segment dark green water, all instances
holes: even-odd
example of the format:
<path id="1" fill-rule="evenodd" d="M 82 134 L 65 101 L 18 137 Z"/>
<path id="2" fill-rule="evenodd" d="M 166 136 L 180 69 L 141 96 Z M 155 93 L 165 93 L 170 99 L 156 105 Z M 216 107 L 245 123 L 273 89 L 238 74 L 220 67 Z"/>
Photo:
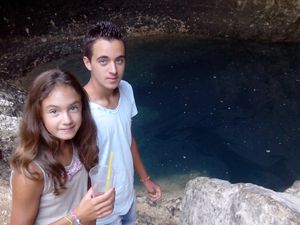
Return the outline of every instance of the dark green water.
<path id="1" fill-rule="evenodd" d="M 219 178 L 234 182 L 249 182 L 277 190 L 282 190 L 290 186 L 296 178 L 300 180 L 300 45 L 277 45 L 234 42 L 214 42 L 198 40 L 194 38 L 171 37 L 129 41 L 127 48 L 127 65 L 125 77 L 133 86 L 139 113 L 133 123 L 133 129 L 138 141 L 144 162 L 152 176 L 161 181 L 165 180 L 184 184 L 189 178 L 199 175 Z M 83 66 L 80 56 L 76 55 L 69 58 L 54 62 L 47 67 L 58 65 L 77 74 L 83 84 L 88 80 L 89 75 Z"/>

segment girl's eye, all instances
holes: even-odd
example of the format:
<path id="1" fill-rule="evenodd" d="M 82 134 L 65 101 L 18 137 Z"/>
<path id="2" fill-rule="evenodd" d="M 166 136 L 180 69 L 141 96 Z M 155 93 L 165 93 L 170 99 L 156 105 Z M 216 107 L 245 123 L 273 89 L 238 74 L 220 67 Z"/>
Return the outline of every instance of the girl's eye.
<path id="1" fill-rule="evenodd" d="M 51 114 L 57 114 L 57 110 L 53 109 L 48 112 Z"/>
<path id="2" fill-rule="evenodd" d="M 79 110 L 79 106 L 75 106 L 77 105 L 73 106 L 70 108 L 71 112 L 78 112 Z"/>
<path id="3" fill-rule="evenodd" d="M 55 109 L 50 109 L 48 112 L 51 117 L 55 117 L 59 115 L 59 112 Z"/>

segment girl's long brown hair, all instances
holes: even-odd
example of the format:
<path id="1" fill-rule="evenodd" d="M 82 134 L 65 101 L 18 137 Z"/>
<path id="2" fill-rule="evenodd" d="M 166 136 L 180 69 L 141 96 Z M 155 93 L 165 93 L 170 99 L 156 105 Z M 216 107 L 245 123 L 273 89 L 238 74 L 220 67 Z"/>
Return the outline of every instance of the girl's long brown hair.
<path id="1" fill-rule="evenodd" d="M 54 185 L 54 194 L 59 195 L 65 188 L 65 184 L 67 180 L 66 172 L 63 165 L 55 159 L 55 155 L 59 150 L 60 140 L 49 133 L 44 126 L 42 116 L 41 106 L 43 101 L 57 85 L 66 85 L 71 87 L 81 96 L 82 106 L 82 123 L 76 135 L 71 141 L 77 147 L 79 158 L 87 170 L 97 164 L 98 160 L 98 151 L 96 138 L 97 136 L 97 129 L 91 114 L 87 94 L 78 81 L 71 73 L 57 69 L 53 69 L 41 73 L 34 81 L 28 93 L 23 112 L 23 116 L 20 124 L 19 137 L 19 144 L 16 150 L 12 155 L 10 162 L 12 169 L 20 172 L 30 179 L 37 180 L 43 179 L 29 167 L 34 160 L 41 166 L 52 180 Z"/>

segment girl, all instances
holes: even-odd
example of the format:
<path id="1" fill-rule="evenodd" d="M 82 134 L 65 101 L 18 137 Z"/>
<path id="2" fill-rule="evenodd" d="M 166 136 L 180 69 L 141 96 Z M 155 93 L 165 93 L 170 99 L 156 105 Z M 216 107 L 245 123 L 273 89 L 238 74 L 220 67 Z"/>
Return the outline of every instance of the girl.
<path id="1" fill-rule="evenodd" d="M 104 194 L 93 198 L 91 188 L 87 193 L 88 179 L 88 170 L 98 163 L 98 152 L 96 140 L 96 128 L 90 112 L 88 100 L 85 92 L 75 77 L 69 73 L 57 69 L 53 69 L 40 74 L 33 83 L 27 97 L 20 127 L 20 142 L 10 161 L 12 172 L 11 178 L 12 200 L 11 225 L 51 224 L 55 225 L 72 224 L 86 224 L 93 223 L 96 218 L 105 216 L 111 213 L 113 208 L 115 192 L 113 188 Z"/>

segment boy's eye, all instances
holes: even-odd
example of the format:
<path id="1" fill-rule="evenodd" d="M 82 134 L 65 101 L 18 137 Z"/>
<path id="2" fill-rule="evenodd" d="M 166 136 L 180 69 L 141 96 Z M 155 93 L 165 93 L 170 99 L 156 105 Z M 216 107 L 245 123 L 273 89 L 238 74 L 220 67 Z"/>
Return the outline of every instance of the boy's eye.
<path id="1" fill-rule="evenodd" d="M 117 64 L 123 64 L 124 62 L 124 58 L 118 58 L 116 61 Z"/>
<path id="2" fill-rule="evenodd" d="M 98 62 L 102 65 L 106 65 L 108 62 L 108 60 L 106 59 L 99 59 Z"/>

